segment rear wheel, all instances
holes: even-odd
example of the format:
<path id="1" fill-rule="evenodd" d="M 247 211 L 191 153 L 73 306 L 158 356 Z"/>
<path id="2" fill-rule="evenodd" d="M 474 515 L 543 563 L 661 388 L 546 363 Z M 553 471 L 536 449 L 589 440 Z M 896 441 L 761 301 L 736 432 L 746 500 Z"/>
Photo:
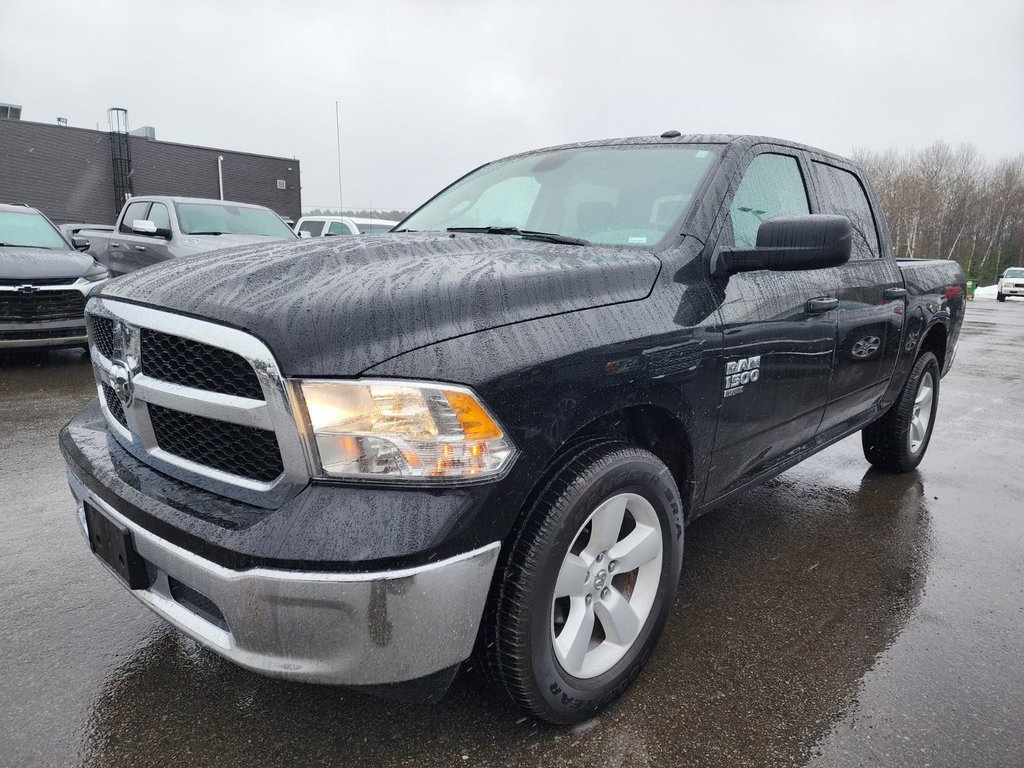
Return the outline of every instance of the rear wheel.
<path id="1" fill-rule="evenodd" d="M 484 640 L 494 649 L 495 674 L 515 702 L 530 713 L 551 722 L 566 724 L 581 721 L 621 694 L 638 675 L 648 659 L 674 602 L 682 560 L 683 532 L 682 501 L 668 468 L 652 454 L 619 441 L 589 445 L 557 472 L 535 504 L 513 544 L 485 631 L 492 635 Z"/>
<path id="2" fill-rule="evenodd" d="M 940 368 L 934 353 L 925 352 L 917 360 L 896 402 L 889 411 L 862 431 L 862 443 L 865 456 L 871 464 L 881 469 L 894 472 L 907 472 L 916 468 L 924 457 L 933 431 L 938 402 Z"/>

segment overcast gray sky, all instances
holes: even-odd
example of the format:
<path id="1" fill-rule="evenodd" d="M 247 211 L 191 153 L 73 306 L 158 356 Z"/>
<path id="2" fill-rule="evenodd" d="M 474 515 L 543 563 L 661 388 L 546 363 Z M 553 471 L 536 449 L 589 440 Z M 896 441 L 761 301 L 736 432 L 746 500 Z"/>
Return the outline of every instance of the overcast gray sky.
<path id="1" fill-rule="evenodd" d="M 938 139 L 972 142 L 991 158 L 1024 152 L 1024 2 L 1020 0 L 932 0 L 928 2 L 763 2 L 526 1 L 222 2 L 76 2 L 0 0 L 0 101 L 24 105 L 23 120 L 50 122 L 63 115 L 75 126 L 105 128 L 107 106 L 126 106 L 132 126 L 154 125 L 160 139 L 299 158 L 304 209 L 338 205 L 334 101 L 340 100 L 345 207 L 411 208 L 457 176 L 485 161 L 525 149 L 577 140 L 654 133 L 673 128 L 686 132 L 765 133 L 848 154 L 853 146 L 917 148 Z"/>

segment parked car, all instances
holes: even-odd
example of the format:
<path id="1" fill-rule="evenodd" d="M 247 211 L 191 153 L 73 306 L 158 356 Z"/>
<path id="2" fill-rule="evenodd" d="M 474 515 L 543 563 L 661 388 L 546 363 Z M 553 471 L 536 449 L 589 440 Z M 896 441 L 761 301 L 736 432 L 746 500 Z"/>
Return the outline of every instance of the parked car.
<path id="1" fill-rule="evenodd" d="M 997 286 L 997 301 L 1004 302 L 1007 296 L 1024 296 L 1024 268 L 1008 268 L 999 276 Z"/>
<path id="2" fill-rule="evenodd" d="M 497 685 L 528 713 L 558 723 L 579 722 L 619 695 L 640 673 L 675 602 L 686 523 L 859 430 L 868 462 L 886 471 L 906 473 L 922 461 L 934 430 L 941 377 L 951 366 L 965 311 L 965 279 L 952 260 L 897 262 L 884 218 L 862 169 L 845 158 L 785 141 L 754 137 L 685 137 L 673 131 L 662 136 L 597 142 L 529 152 L 483 166 L 438 194 L 403 221 L 394 235 L 341 248 L 319 239 L 284 246 L 255 244 L 223 256 L 193 259 L 112 281 L 88 306 L 98 397 L 59 436 L 81 525 L 95 554 L 138 599 L 195 640 L 247 669 L 289 679 L 436 697 L 475 648 Z"/>
<path id="3" fill-rule="evenodd" d="M 121 275 L 172 258 L 250 243 L 264 243 L 270 240 L 294 240 L 296 236 L 276 213 L 262 206 L 226 201 L 195 198 L 139 196 L 129 200 L 122 209 L 112 230 L 84 229 L 78 233 L 90 241 L 90 252 L 115 275 Z"/>
<path id="4" fill-rule="evenodd" d="M 295 228 L 295 232 L 300 235 L 304 232 L 308 233 L 307 237 L 334 236 L 361 234 L 375 234 L 389 232 L 399 222 L 382 219 L 334 216 L 305 216 L 300 218 Z"/>
<path id="5" fill-rule="evenodd" d="M 86 344 L 87 339 L 84 313 L 86 298 L 90 292 L 110 277 L 108 271 L 89 255 L 79 251 L 87 245 L 82 239 L 75 243 L 65 238 L 47 217 L 36 209 L 23 205 L 0 204 L 0 348 L 73 346 Z"/>

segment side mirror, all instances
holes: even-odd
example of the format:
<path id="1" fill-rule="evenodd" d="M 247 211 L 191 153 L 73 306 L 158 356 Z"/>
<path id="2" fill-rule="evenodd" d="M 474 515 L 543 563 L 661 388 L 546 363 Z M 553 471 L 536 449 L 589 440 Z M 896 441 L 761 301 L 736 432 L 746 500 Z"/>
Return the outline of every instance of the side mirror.
<path id="1" fill-rule="evenodd" d="M 846 216 L 813 214 L 809 215 L 776 217 L 762 223 L 758 230 L 755 248 L 722 247 L 717 251 L 712 266 L 712 274 L 717 277 L 724 277 L 735 273 L 761 270 L 784 271 L 811 270 L 839 266 L 850 259 L 852 242 L 852 225 Z"/>
<path id="2" fill-rule="evenodd" d="M 305 239 L 313 237 L 310 232 L 306 230 L 300 230 L 297 234 L 300 239 Z"/>
<path id="3" fill-rule="evenodd" d="M 73 236 L 71 239 L 72 244 L 77 251 L 85 252 L 92 246 L 89 240 L 83 237 L 77 236 Z"/>
<path id="4" fill-rule="evenodd" d="M 171 233 L 169 229 L 163 228 L 158 228 L 154 222 L 146 220 L 133 220 L 131 227 L 132 231 L 138 234 L 159 237 L 166 239 L 170 239 Z"/>
<path id="5" fill-rule="evenodd" d="M 147 220 L 133 220 L 131 227 L 132 231 L 138 234 L 147 235 L 156 235 L 157 229 L 156 224 Z"/>

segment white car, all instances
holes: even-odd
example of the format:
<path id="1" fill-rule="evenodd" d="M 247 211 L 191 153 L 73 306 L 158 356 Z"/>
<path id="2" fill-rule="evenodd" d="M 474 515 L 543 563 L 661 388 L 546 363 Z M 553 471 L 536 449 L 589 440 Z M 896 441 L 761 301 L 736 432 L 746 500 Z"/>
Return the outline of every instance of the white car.
<path id="1" fill-rule="evenodd" d="M 294 231 L 301 237 L 337 236 L 359 234 L 372 234 L 389 232 L 399 222 L 383 219 L 334 216 L 305 216 L 299 219 Z M 303 236 L 302 232 L 309 233 Z"/>
<path id="2" fill-rule="evenodd" d="M 1007 296 L 1024 296 L 1024 268 L 1008 268 L 1000 277 L 997 284 L 997 300 L 1001 302 L 1005 300 Z"/>

